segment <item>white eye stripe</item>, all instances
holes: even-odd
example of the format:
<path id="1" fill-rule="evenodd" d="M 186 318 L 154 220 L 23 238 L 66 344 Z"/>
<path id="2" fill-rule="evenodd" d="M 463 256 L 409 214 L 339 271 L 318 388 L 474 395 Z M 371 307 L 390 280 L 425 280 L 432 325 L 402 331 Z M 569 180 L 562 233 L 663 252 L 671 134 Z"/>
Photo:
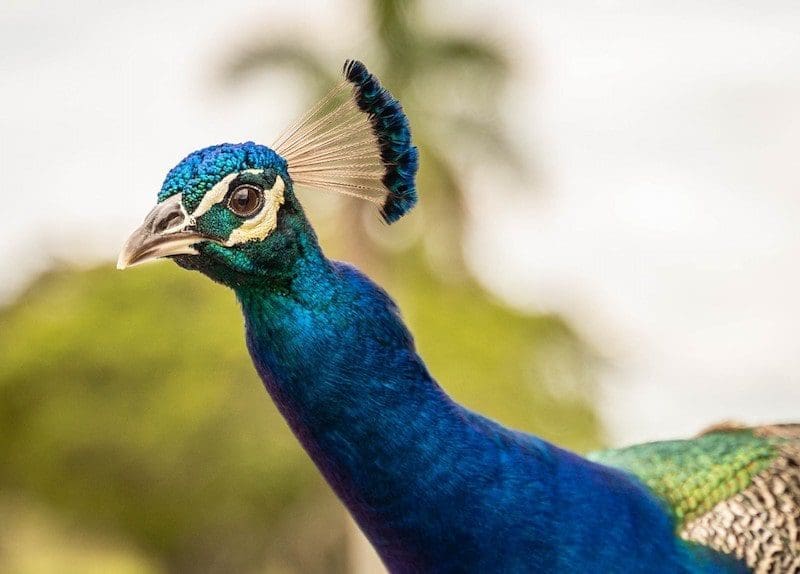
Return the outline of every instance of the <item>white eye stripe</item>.
<path id="1" fill-rule="evenodd" d="M 277 214 L 284 201 L 285 182 L 282 177 L 276 175 L 276 181 L 272 188 L 264 191 L 264 204 L 259 212 L 245 221 L 241 226 L 234 230 L 224 244 L 230 246 L 254 240 L 262 240 L 277 227 Z M 242 173 L 260 173 L 264 170 L 256 169 L 249 169 L 227 175 L 211 188 L 204 196 L 196 209 L 189 216 L 192 222 L 206 213 L 215 205 L 224 201 L 227 195 L 232 181 Z"/>
<path id="2" fill-rule="evenodd" d="M 236 177 L 243 173 L 259 173 L 263 170 L 253 169 L 249 169 L 236 173 L 232 173 L 224 177 L 205 194 L 197 208 L 192 212 L 191 216 L 195 219 L 203 215 L 211 209 L 214 205 L 223 201 L 228 192 L 230 184 Z"/>
<path id="3" fill-rule="evenodd" d="M 239 227 L 232 232 L 225 245 L 231 246 L 249 241 L 265 239 L 277 226 L 277 217 L 279 209 L 284 202 L 285 183 L 281 177 L 277 176 L 274 186 L 269 190 L 265 190 L 264 204 L 259 213 L 248 219 Z"/>

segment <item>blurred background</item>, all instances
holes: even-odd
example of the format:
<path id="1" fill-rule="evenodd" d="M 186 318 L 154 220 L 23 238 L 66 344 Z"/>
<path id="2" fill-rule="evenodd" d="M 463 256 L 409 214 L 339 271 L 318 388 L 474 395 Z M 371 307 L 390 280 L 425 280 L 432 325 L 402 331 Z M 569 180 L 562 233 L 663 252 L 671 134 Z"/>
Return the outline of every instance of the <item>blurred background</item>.
<path id="1" fill-rule="evenodd" d="M 266 144 L 331 85 L 346 57 L 360 58 L 402 99 L 421 153 L 420 208 L 392 228 L 380 224 L 376 212 L 353 200 L 308 192 L 302 198 L 330 256 L 357 262 L 396 296 L 433 373 L 456 399 L 505 423 L 582 452 L 596 447 L 689 435 L 722 418 L 752 423 L 799 418 L 800 410 L 800 169 L 800 5 L 789 0 L 677 2 L 619 0 L 472 2 L 418 0 L 75 2 L 1 0 L 0 5 L 0 461 L 0 573 L 214 573 L 380 572 L 380 565 L 300 448 L 266 395 L 246 355 L 241 318 L 232 294 L 167 262 L 117 274 L 112 265 L 122 241 L 150 209 L 166 171 L 192 150 L 215 143 L 255 140 Z"/>

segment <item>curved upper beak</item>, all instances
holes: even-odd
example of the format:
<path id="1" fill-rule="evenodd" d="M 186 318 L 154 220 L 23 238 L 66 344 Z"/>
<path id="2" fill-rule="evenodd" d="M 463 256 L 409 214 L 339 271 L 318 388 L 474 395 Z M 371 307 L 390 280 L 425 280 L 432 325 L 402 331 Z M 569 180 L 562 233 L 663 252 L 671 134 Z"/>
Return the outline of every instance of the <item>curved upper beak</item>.
<path id="1" fill-rule="evenodd" d="M 154 259 L 174 255 L 195 255 L 199 252 L 194 246 L 199 242 L 208 238 L 196 231 L 193 220 L 187 213 L 181 201 L 181 194 L 169 198 L 155 207 L 146 217 L 142 225 L 132 233 L 125 243 L 120 253 L 117 264 L 117 269 L 124 269 Z"/>

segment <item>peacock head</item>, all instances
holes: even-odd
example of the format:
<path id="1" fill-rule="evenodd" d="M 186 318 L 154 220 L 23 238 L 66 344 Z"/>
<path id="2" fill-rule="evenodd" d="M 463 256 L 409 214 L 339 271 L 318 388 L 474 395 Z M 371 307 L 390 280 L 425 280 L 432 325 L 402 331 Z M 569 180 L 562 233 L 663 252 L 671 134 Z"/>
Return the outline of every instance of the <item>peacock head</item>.
<path id="1" fill-rule="evenodd" d="M 377 204 L 385 221 L 391 224 L 416 204 L 415 176 L 417 169 L 417 154 L 402 107 L 358 61 L 346 62 L 343 81 L 279 138 L 273 149 L 252 142 L 213 146 L 191 153 L 167 174 L 155 207 L 124 244 L 117 265 L 121 269 L 158 258 L 170 257 L 183 267 L 201 271 L 215 280 L 235 287 L 287 272 L 302 254 L 316 245 L 314 234 L 295 195 L 295 186 L 330 190 L 367 200 Z"/>

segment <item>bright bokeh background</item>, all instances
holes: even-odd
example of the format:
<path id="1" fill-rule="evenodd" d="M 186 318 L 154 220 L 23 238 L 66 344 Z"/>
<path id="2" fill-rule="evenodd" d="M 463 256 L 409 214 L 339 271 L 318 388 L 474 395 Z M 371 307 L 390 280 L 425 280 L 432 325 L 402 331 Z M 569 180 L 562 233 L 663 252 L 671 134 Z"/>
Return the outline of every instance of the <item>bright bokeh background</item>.
<path id="1" fill-rule="evenodd" d="M 4 215 L 0 235 L 0 439 L 0 570 L 14 572 L 270 572 L 370 570 L 344 516 L 270 405 L 246 361 L 238 312 L 228 292 L 165 264 L 117 275 L 110 267 L 124 238 L 150 208 L 166 171 L 190 150 L 222 141 L 270 140 L 314 98 L 320 87 L 292 66 L 267 66 L 260 48 L 280 45 L 288 54 L 312 54 L 324 73 L 334 73 L 346 57 L 360 57 L 402 94 L 416 132 L 422 139 L 421 210 L 393 228 L 376 228 L 345 200 L 304 197 L 326 245 L 337 257 L 359 261 L 398 297 L 433 371 L 456 397 L 498 419 L 576 449 L 688 435 L 722 418 L 756 422 L 798 418 L 800 357 L 800 178 L 795 157 L 800 146 L 800 6 L 787 0 L 762 2 L 515 1 L 511 2 L 220 2 L 35 2 L 1 0 L 0 7 L 0 191 Z M 427 37 L 468 39 L 471 49 L 412 58 L 407 48 Z M 436 125 L 451 114 L 475 123 Z M 404 21 L 412 34 L 398 40 L 397 21 Z"/>

